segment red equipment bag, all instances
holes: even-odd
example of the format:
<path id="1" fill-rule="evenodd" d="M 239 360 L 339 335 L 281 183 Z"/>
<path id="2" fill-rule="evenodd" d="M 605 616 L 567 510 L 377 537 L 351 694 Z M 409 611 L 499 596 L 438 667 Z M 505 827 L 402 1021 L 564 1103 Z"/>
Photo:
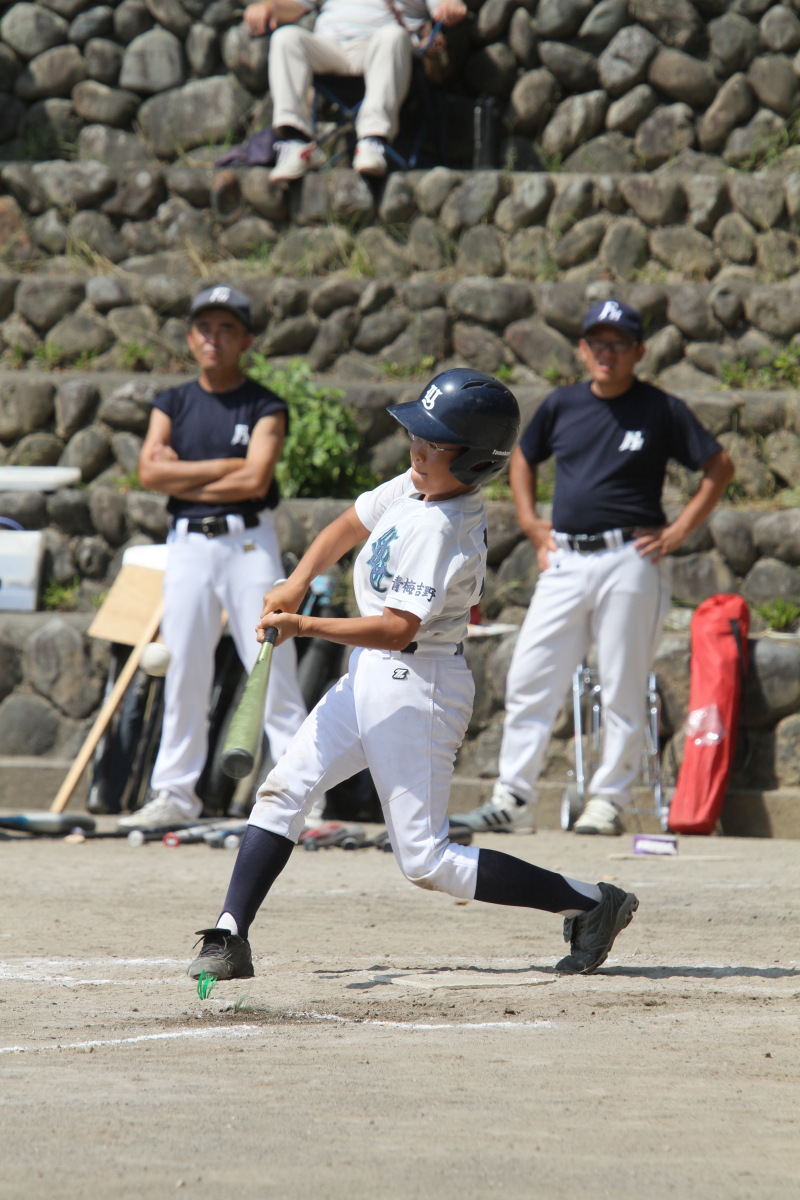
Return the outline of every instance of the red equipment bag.
<path id="1" fill-rule="evenodd" d="M 690 709 L 683 761 L 679 771 L 676 789 L 670 805 L 668 826 L 671 831 L 692 834 L 711 834 L 714 830 L 721 811 L 732 767 L 743 682 L 748 666 L 749 609 L 740 595 L 719 593 L 702 602 L 695 611 L 691 623 Z"/>

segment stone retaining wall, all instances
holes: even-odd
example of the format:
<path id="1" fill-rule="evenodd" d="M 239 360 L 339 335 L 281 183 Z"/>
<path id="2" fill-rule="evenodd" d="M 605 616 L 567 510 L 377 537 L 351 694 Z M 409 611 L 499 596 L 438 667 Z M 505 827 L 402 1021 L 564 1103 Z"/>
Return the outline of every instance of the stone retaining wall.
<path id="1" fill-rule="evenodd" d="M 110 644 L 86 636 L 93 613 L 0 614 L 0 757 L 67 761 L 76 754 L 101 702 Z M 721 510 L 697 534 L 685 553 L 670 561 L 675 599 L 694 602 L 718 590 L 741 590 L 752 600 L 777 593 L 788 578 L 796 580 L 793 595 L 800 600 L 800 511 L 771 514 Z M 799 788 L 800 780 L 800 636 L 778 638 L 765 633 L 764 621 L 754 614 L 750 672 L 746 683 L 733 787 L 748 789 Z M 494 777 L 502 723 L 505 679 L 516 634 L 497 638 L 474 639 L 467 643 L 467 656 L 476 678 L 476 703 L 467 739 L 457 767 L 462 776 Z M 537 570 L 528 544 L 520 538 L 510 502 L 489 502 L 490 565 L 483 617 L 520 624 L 535 583 Z M 673 781 L 683 750 L 682 728 L 689 708 L 690 608 L 674 607 L 657 652 L 655 668 L 661 697 L 665 782 Z M 317 531 L 342 510 L 346 501 L 285 501 L 278 511 L 278 526 L 283 546 L 300 553 Z M 564 780 L 570 767 L 571 722 L 569 706 L 558 720 L 544 778 Z"/>
<path id="2" fill-rule="evenodd" d="M 719 155 L 729 165 L 753 164 L 786 150 L 800 86 L 800 19 L 797 2 L 773 4 L 766 0 L 613 0 L 469 0 L 470 17 L 450 34 L 451 75 L 439 115 L 448 119 L 451 153 L 471 164 L 472 105 L 477 97 L 494 97 L 503 126 L 499 154 L 525 167 L 558 162 L 568 170 L 629 171 L 640 165 L 650 170 L 687 147 Z M 267 39 L 250 36 L 232 0 L 133 0 L 97 5 L 90 0 L 23 1 L 9 7 L 0 21 L 0 144 L 7 158 L 41 158 L 73 146 L 80 158 L 107 161 L 112 157 L 172 159 L 195 148 L 241 135 L 249 124 L 269 122 L 271 107 L 267 90 Z"/>

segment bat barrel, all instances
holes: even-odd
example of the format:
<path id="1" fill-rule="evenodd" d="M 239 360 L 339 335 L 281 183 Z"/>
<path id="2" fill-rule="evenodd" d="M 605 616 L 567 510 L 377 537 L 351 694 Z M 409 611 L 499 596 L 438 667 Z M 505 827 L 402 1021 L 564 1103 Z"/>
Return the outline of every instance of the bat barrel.
<path id="1" fill-rule="evenodd" d="M 272 654 L 279 630 L 275 627 L 268 627 L 265 633 L 261 649 L 231 722 L 220 759 L 221 769 L 231 778 L 242 779 L 252 771 L 262 734 L 265 704 Z"/>

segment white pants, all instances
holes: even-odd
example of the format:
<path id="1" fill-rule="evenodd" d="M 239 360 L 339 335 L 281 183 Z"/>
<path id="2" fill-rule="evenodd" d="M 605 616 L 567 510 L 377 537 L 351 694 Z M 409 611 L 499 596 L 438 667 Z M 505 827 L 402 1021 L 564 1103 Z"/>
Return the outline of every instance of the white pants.
<path id="1" fill-rule="evenodd" d="M 283 572 L 277 538 L 270 519 L 262 519 L 260 526 L 212 538 L 199 533 L 170 533 L 164 585 L 165 608 L 161 634 L 172 656 L 165 680 L 165 709 L 160 748 L 152 773 L 151 786 L 155 790 L 167 789 L 175 802 L 190 818 L 199 814 L 202 806 L 194 790 L 207 756 L 207 711 L 214 670 L 214 653 L 220 634 L 223 608 L 227 613 L 229 626 L 240 660 L 249 673 L 260 649 L 254 632 L 265 592 Z M 264 726 L 276 761 L 307 714 L 296 678 L 296 653 L 292 641 L 274 651 L 265 711 Z"/>
<path id="2" fill-rule="evenodd" d="M 269 51 L 269 83 L 273 104 L 273 127 L 293 126 L 311 137 L 315 136 L 310 117 L 310 92 L 313 74 L 336 74 L 365 77 L 365 95 L 356 119 L 356 130 L 358 138 L 372 136 L 393 140 L 397 133 L 399 112 L 410 86 L 412 51 L 409 35 L 397 23 L 382 27 L 369 37 L 343 42 L 320 36 L 297 25 L 280 26 L 271 36 Z"/>
<path id="3" fill-rule="evenodd" d="M 506 714 L 499 760 L 499 779 L 519 797 L 534 803 L 537 783 L 555 717 L 566 697 L 574 670 L 586 656 L 592 641 L 596 641 L 604 728 L 602 759 L 588 787 L 591 795 L 601 795 L 623 809 L 629 801 L 631 787 L 639 773 L 644 731 L 646 682 L 670 599 L 670 589 L 663 566 L 640 556 L 631 542 L 619 548 L 588 554 L 563 549 L 550 554 L 550 566 L 541 575 L 516 644 L 506 683 Z"/>
<path id="4" fill-rule="evenodd" d="M 478 848 L 451 844 L 448 839 L 448 800 L 455 756 L 466 731 L 474 696 L 473 678 L 461 654 L 435 657 L 359 649 L 351 655 L 349 671 L 319 702 L 259 790 L 249 823 L 296 841 L 303 828 L 304 815 L 322 792 L 368 766 L 376 786 L 395 857 L 405 876 L 416 885 L 467 899 L 474 897 L 477 876 Z"/>

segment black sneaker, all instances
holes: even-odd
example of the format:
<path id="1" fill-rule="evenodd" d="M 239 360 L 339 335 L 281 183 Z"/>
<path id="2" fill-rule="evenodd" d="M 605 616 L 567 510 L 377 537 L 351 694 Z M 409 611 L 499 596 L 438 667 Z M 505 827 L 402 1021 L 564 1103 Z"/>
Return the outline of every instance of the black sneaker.
<path id="1" fill-rule="evenodd" d="M 249 941 L 223 928 L 212 928 L 195 932 L 203 938 L 203 946 L 199 954 L 189 966 L 187 972 L 190 977 L 197 979 L 204 972 L 221 980 L 237 978 L 249 978 L 255 976 Z"/>
<path id="2" fill-rule="evenodd" d="M 617 935 L 628 925 L 639 905 L 637 897 L 612 885 L 600 882 L 598 886 L 602 894 L 602 899 L 594 908 L 575 917 L 566 918 L 564 922 L 564 940 L 570 943 L 571 953 L 556 964 L 555 971 L 564 974 L 592 973 L 605 961 Z"/>

